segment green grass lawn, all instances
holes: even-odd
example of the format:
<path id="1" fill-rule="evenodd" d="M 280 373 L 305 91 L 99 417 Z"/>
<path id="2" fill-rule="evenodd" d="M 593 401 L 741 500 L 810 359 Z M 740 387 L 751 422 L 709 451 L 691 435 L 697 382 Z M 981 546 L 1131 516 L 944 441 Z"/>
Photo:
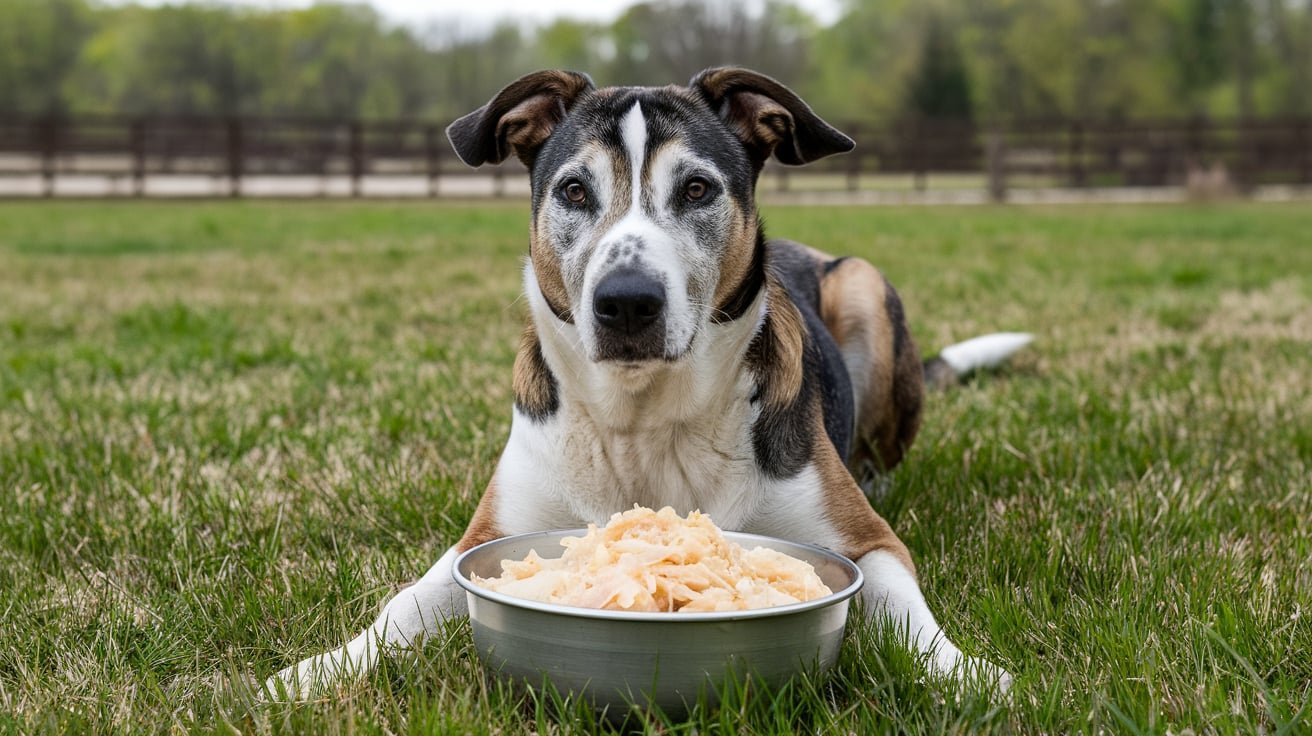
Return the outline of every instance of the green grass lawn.
<path id="1" fill-rule="evenodd" d="M 518 205 L 214 203 L 0 203 L 0 733 L 222 731 L 321 733 L 545 733 L 599 730 L 575 708 L 553 722 L 549 705 L 521 698 L 482 677 L 465 623 L 318 703 L 266 705 L 253 701 L 245 683 L 333 645 L 370 622 L 387 595 L 422 572 L 461 533 L 509 430 L 510 367 L 520 326 L 519 263 L 526 250 L 526 209 Z M 923 432 L 879 507 L 913 551 L 928 599 L 947 632 L 966 652 L 985 655 L 1018 676 L 1011 702 L 997 703 L 922 678 L 908 654 L 857 625 L 829 682 L 802 681 L 772 698 L 753 694 L 664 730 L 677 733 L 858 733 L 912 731 L 1307 732 L 1312 722 L 1312 206 L 1228 205 L 1211 207 L 768 209 L 769 231 L 875 261 L 900 290 L 923 352 L 988 330 L 1033 330 L 1039 340 L 1006 370 L 929 399 Z"/>

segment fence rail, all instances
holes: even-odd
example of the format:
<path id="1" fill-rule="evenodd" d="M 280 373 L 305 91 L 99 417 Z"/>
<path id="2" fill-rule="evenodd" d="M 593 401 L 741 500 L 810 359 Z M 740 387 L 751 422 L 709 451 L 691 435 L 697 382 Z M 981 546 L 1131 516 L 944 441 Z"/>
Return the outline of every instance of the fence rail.
<path id="1" fill-rule="evenodd" d="M 461 164 L 446 145 L 443 123 L 416 121 L 373 121 L 284 118 L 136 117 L 127 116 L 29 117 L 0 114 L 0 194 L 16 192 L 50 196 L 68 193 L 62 184 L 76 179 L 109 182 L 109 193 L 131 196 L 187 193 L 157 182 L 201 181 L 195 194 L 235 196 L 269 193 L 267 182 L 297 178 L 310 184 L 309 194 L 363 196 L 368 188 L 393 179 L 420 183 L 408 194 L 431 197 L 507 193 L 507 180 L 523 185 L 523 176 L 514 166 L 475 171 Z M 1126 121 L 1022 120 L 987 126 L 938 121 L 905 121 L 880 125 L 862 123 L 840 126 L 859 143 L 855 151 L 802 169 L 768 166 L 764 179 L 780 190 L 838 189 L 859 190 L 890 177 L 910 177 L 910 186 L 925 189 L 931 176 L 956 176 L 956 186 L 984 187 L 997 200 L 1016 187 L 1147 187 L 1213 185 L 1244 191 L 1267 184 L 1312 185 L 1312 118 L 1229 120 L 1191 119 Z M 19 180 L 37 185 L 26 190 L 2 186 Z M 265 180 L 266 187 L 255 192 L 249 184 Z M 483 191 L 468 184 L 475 180 L 489 185 Z"/>

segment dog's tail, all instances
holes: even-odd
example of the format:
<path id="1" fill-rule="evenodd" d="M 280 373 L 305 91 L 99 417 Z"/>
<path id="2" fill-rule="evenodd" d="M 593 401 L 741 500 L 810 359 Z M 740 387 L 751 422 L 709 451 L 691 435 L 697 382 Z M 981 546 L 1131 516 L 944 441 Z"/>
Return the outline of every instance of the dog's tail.
<path id="1" fill-rule="evenodd" d="M 950 345 L 942 349 L 938 356 L 924 361 L 924 373 L 926 385 L 932 388 L 945 388 L 957 384 L 977 370 L 996 367 L 1032 341 L 1034 336 L 1029 333 L 1008 332 L 988 334 Z"/>

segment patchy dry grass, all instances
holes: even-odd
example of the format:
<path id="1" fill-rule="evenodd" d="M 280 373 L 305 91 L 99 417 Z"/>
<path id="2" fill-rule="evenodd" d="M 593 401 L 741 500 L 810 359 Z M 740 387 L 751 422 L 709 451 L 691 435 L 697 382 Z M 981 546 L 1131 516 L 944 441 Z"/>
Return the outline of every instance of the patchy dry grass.
<path id="1" fill-rule="evenodd" d="M 256 704 L 243 685 L 357 631 L 393 589 L 418 575 L 462 530 L 508 430 L 509 371 L 521 319 L 518 263 L 525 249 L 526 215 L 520 206 L 220 203 L 166 204 L 0 203 L 0 732 L 589 732 L 601 729 L 574 707 L 553 720 L 551 703 L 527 701 L 482 678 L 464 625 L 322 702 L 293 707 Z M 874 260 L 899 287 L 925 349 L 985 331 L 1027 328 L 1041 339 L 1008 370 L 931 399 L 923 434 L 880 505 L 916 555 L 929 600 L 962 648 L 991 656 L 1019 676 L 1013 700 L 1000 706 L 919 678 L 909 656 L 857 625 L 835 676 L 825 683 L 803 681 L 777 696 L 731 694 L 727 706 L 664 730 L 705 733 L 962 731 L 1293 732 L 1307 729 L 1312 682 L 1312 248 L 1312 211 L 1294 206 L 891 210 L 774 208 L 766 214 L 772 232 Z"/>

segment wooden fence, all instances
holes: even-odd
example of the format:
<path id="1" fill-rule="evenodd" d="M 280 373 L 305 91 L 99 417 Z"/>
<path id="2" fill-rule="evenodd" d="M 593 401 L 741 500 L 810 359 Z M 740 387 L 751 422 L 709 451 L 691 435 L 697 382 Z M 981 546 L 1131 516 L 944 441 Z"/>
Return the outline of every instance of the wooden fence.
<path id="1" fill-rule="evenodd" d="M 91 116 L 77 118 L 0 116 L 0 182 L 37 182 L 33 194 L 51 196 L 64 193 L 57 183 L 78 177 L 111 181 L 110 193 L 131 196 L 177 193 L 153 182 L 191 178 L 210 182 L 201 195 L 244 196 L 251 181 L 296 178 L 341 184 L 335 191 L 324 184 L 310 193 L 363 196 L 369 183 L 402 178 L 421 185 L 410 194 L 433 197 L 507 193 L 506 181 L 524 179 L 518 166 L 472 170 L 457 160 L 446 143 L 443 123 L 416 121 L 351 121 L 314 119 Z M 932 177 L 956 176 L 959 186 L 983 187 L 997 200 L 1016 187 L 1141 187 L 1190 186 L 1202 181 L 1243 191 L 1269 184 L 1312 185 L 1312 118 L 1218 120 L 1194 119 L 1117 121 L 1026 120 L 987 126 L 937 121 L 907 121 L 883 125 L 861 123 L 839 126 L 859 143 L 854 152 L 799 169 L 769 166 L 764 179 L 780 190 L 838 189 L 857 190 L 893 176 L 923 190 Z M 488 185 L 484 191 L 461 183 L 476 180 Z"/>

